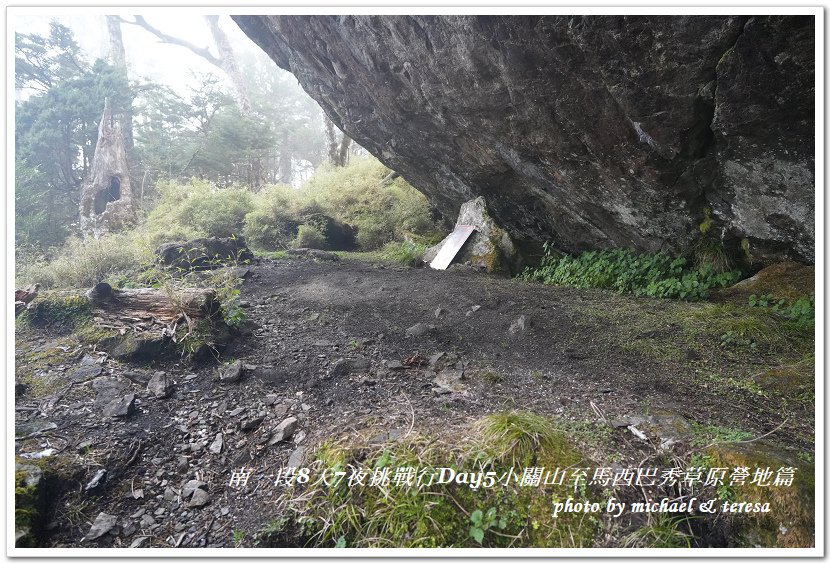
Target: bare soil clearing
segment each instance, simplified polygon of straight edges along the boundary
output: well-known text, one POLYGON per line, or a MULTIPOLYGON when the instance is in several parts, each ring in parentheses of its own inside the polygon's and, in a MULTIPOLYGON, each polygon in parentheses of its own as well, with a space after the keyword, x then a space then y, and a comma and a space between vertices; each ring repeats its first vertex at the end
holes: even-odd
POLYGON ((357 433, 388 437, 413 431, 446 435, 493 411, 532 411, 572 425, 609 428, 601 441, 585 435, 583 447, 601 461, 613 451, 616 464, 635 467, 665 444, 667 433, 640 422, 647 439, 639 440, 627 429, 628 423, 659 413, 683 421, 680 435, 672 435, 673 455, 686 456, 705 428, 739 429, 754 437, 762 436, 796 455, 812 456, 814 417, 811 380, 782 393, 763 387, 758 375, 797 359, 799 355, 723 343, 719 330, 705 325, 715 304, 634 298, 603 292, 541 286, 455 268, 444 272, 404 268, 349 259, 329 261, 263 259, 251 268, 240 295, 248 318, 218 363, 160 362, 156 365, 120 363, 79 343, 73 336, 31 327, 17 334, 17 377, 30 385, 16 401, 17 455, 53 448, 70 470, 57 506, 46 520, 48 546, 252 546, 253 533, 280 516, 285 507, 271 481, 278 469, 327 440, 357 433), (163 371, 177 384, 172 397, 155 397, 145 386, 156 371, 163 371), (100 512, 116 516, 116 530, 93 540, 82 540, 100 512), (118 418, 102 416, 104 407, 129 394, 137 395, 133 412, 118 418), (238 491, 227 486, 233 470, 242 466, 253 470, 249 487, 238 491), (220 383, 218 375, 231 360, 242 360, 242 376, 237 383, 220 383), (292 415, 298 425, 291 439, 270 444, 277 426, 292 415), (102 468, 107 478, 84 490, 102 468), (700 324, 687 324, 689 318, 705 318, 700 324), (246 529, 248 540, 233 534, 246 529))

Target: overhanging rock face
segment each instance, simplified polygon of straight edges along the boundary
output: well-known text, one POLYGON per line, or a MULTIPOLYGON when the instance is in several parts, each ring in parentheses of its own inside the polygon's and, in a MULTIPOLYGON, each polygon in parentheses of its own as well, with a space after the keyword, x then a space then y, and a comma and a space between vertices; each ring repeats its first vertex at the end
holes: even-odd
POLYGON ((707 209, 711 209, 717 234, 763 261, 786 257, 814 261, 814 23, 812 17, 684 16, 233 16, 240 27, 282 67, 290 71, 337 125, 425 194, 450 222, 464 202, 483 194, 493 216, 516 239, 550 240, 569 251, 624 246, 647 250, 681 250, 694 242, 707 209))

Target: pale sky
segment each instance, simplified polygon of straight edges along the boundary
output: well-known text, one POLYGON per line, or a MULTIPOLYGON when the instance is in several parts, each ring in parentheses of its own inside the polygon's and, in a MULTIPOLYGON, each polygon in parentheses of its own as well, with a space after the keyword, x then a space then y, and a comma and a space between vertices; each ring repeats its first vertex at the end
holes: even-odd
MULTIPOLYGON (((149 32, 135 25, 122 24, 122 34, 131 77, 143 77, 169 86, 180 93, 186 93, 188 84, 192 84, 190 72, 205 73, 210 72, 224 79, 224 75, 220 70, 186 48, 162 43, 149 32)), ((73 12, 61 14, 59 9, 43 15, 19 15, 13 18, 14 32, 48 34, 49 20, 54 19, 71 28, 76 40, 92 62, 96 58, 106 58, 108 50, 108 36, 103 11, 89 9, 85 13, 73 12)), ((148 23, 167 34, 175 36, 201 47, 208 47, 216 54, 212 38, 202 14, 191 11, 142 11, 148 23)), ((235 52, 260 50, 228 16, 220 17, 220 26, 228 36, 235 52)), ((126 19, 132 19, 128 13, 120 13, 126 19)), ((284 72, 274 64, 275 71, 284 72)))

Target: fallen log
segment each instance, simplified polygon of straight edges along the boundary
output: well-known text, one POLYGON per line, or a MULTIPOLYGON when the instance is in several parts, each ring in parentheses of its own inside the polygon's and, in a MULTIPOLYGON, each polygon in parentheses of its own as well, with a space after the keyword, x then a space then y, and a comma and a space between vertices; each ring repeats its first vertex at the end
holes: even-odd
POLYGON ((27 308, 28 304, 32 302, 36 297, 40 288, 40 284, 35 283, 24 288, 15 290, 15 316, 17 316, 27 308))
POLYGON ((122 321, 128 324, 150 320, 163 324, 175 323, 183 318, 198 319, 210 317, 219 309, 219 303, 213 290, 196 288, 169 290, 150 288, 126 289, 114 289, 108 284, 103 282, 97 284, 84 294, 92 306, 93 315, 100 318, 105 322, 122 321))
POLYGON ((220 348, 228 337, 228 329, 219 310, 220 306, 214 290, 197 288, 167 290, 153 288, 115 289, 103 281, 87 291, 63 291, 49 292, 31 304, 27 312, 31 321, 40 326, 52 325, 79 331, 83 339, 109 352, 113 357, 131 359, 155 357, 172 349, 178 349, 183 355, 196 356, 220 348))

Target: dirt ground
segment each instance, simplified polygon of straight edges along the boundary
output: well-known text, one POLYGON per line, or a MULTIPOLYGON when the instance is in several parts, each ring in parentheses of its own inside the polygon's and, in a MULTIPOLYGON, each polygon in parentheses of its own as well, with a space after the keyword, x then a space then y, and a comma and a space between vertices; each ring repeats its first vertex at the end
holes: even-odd
POLYGON ((576 424, 610 424, 610 437, 596 457, 613 450, 619 464, 637 466, 666 436, 641 424, 647 440, 636 438, 626 426, 637 418, 663 412, 684 421, 678 446, 688 451, 689 444, 704 428, 736 428, 755 438, 768 434, 777 445, 808 457, 813 453, 814 408, 809 394, 797 397, 757 387, 756 375, 781 364, 781 353, 725 347, 718 334, 690 333, 681 321, 711 306, 546 286, 490 276, 457 267, 446 271, 407 268, 352 259, 319 262, 303 259, 263 260, 251 267, 240 296, 248 321, 217 362, 160 361, 155 365, 122 363, 79 343, 71 336, 41 331, 17 336, 18 375, 33 356, 40 358, 35 377, 56 383, 53 391, 23 393, 16 401, 17 455, 54 448, 53 458, 65 458, 74 478, 55 489, 62 495, 46 525, 48 546, 232 547, 253 545, 236 530, 261 530, 284 510, 270 481, 291 455, 308 455, 318 443, 351 434, 440 433, 499 410, 531 411, 576 424), (114 419, 101 416, 101 407, 109 398, 135 392, 138 409, 126 418, 114 419), (172 398, 153 398, 145 389, 148 379, 162 369, 177 383, 172 398), (99 512, 116 516, 119 531, 96 539, 83 539, 99 512), (198 480, 210 498, 204 506, 190 506, 181 500, 183 482, 198 480), (292 439, 267 445, 277 425, 291 415, 299 422, 292 439), (237 358, 244 365, 240 382, 228 384, 217 381, 218 370, 237 358), (251 468, 252 477, 245 489, 227 487, 234 468, 251 468), (434 382, 443 369, 453 376, 447 386, 434 382), (87 489, 89 482, 103 468, 107 478, 87 489))

